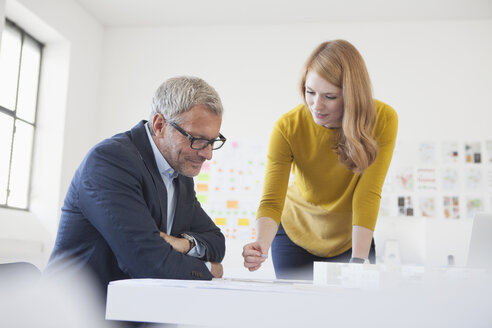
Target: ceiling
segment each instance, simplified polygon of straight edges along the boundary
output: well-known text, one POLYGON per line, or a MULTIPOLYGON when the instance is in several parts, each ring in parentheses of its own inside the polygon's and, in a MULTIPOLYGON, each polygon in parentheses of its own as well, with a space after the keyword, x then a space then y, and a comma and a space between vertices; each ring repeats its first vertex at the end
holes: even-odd
POLYGON ((229 0, 75 0, 106 27, 127 26, 174 26, 197 25, 229 25, 307 23, 317 23, 365 21, 420 20, 488 19, 492 19, 492 0, 247 0, 243 1, 229 0))

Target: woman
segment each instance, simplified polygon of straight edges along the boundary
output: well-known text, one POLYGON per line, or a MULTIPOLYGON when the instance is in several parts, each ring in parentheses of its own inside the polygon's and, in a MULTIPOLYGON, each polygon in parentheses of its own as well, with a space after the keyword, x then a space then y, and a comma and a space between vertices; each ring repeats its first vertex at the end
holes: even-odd
POLYGON ((392 157, 396 138, 398 121, 396 112, 389 106, 372 98, 371 82, 363 59, 353 44, 343 40, 324 42, 316 48, 306 62, 300 85, 304 102, 282 116, 274 126, 269 146, 263 194, 257 216, 257 240, 243 247, 244 266, 251 271, 257 270, 265 260, 271 245, 274 266, 277 278, 286 279, 313 279, 313 261, 375 263, 375 249, 373 234, 379 209, 381 189, 392 157), (289 185, 291 167, 295 180, 289 185))

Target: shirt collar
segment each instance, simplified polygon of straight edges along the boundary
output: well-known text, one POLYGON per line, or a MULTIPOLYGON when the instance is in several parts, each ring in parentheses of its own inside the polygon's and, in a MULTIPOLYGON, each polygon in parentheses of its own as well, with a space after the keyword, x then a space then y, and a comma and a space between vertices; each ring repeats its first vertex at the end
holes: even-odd
POLYGON ((178 172, 173 169, 168 163, 157 147, 150 133, 149 121, 145 125, 145 129, 151 145, 156 163, 158 169, 161 175, 163 175, 172 180, 178 176, 178 172))

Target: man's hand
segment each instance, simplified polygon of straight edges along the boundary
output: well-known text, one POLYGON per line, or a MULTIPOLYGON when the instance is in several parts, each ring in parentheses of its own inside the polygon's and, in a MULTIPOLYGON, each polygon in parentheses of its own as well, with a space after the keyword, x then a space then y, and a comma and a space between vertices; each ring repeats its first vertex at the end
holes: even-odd
POLYGON ((190 251, 191 247, 190 249, 191 244, 188 240, 184 238, 180 238, 169 235, 163 232, 160 232, 160 236, 168 243, 173 247, 173 249, 181 253, 186 254, 190 251))
POLYGON ((221 263, 215 262, 210 262, 211 264, 211 272, 215 279, 216 278, 222 278, 223 274, 223 268, 221 263))

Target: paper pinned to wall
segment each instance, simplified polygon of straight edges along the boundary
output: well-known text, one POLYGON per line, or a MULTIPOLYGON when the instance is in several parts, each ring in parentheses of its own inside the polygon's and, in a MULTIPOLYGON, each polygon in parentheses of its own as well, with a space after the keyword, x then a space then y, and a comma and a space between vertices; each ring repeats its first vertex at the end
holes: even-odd
POLYGON ((481 146, 480 142, 466 142, 465 145, 465 152, 464 150, 465 158, 465 162, 468 163, 473 163, 478 164, 482 162, 481 146))
POLYGON ((459 147, 458 142, 454 141, 449 141, 445 142, 441 142, 442 157, 442 163, 445 164, 451 164, 458 163, 459 159, 459 147))

